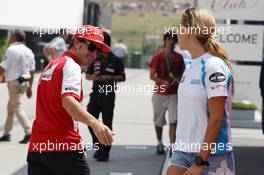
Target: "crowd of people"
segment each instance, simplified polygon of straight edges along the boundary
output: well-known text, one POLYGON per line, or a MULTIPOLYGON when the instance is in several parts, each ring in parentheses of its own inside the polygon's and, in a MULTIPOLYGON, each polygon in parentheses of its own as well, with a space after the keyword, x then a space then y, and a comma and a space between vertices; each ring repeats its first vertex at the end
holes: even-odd
MULTIPOLYGON (((10 45, 5 54, 4 60, 0 64, 0 76, 5 73, 9 95, 7 118, 3 135, 0 141, 10 141, 14 116, 16 116, 24 130, 25 136, 19 143, 24 144, 30 142, 27 157, 29 175, 72 174, 89 175, 90 171, 85 154, 85 146, 82 142, 78 127, 78 121, 87 125, 92 137, 93 145, 96 151, 93 156, 97 161, 108 161, 113 140, 113 122, 115 103, 115 88, 117 83, 125 81, 126 77, 123 62, 124 57, 129 53, 121 40, 111 49, 111 34, 91 25, 84 25, 77 29, 67 49, 65 40, 69 37, 62 28, 60 35, 44 47, 43 53, 49 63, 41 74, 38 81, 35 119, 32 128, 28 117, 22 108, 21 96, 25 93, 29 99, 32 95, 32 84, 34 79, 35 61, 33 52, 24 44, 25 32, 17 30, 13 32, 10 38, 10 45), (83 98, 82 75, 81 66, 87 66, 86 80, 94 82, 86 110, 80 103, 83 98), (49 146, 43 147, 44 144, 53 144, 52 150, 49 146), (102 123, 97 119, 102 113, 102 123), (62 142, 65 147, 59 147, 62 142)), ((235 166, 231 139, 230 114, 233 83, 232 65, 227 53, 213 36, 213 33, 181 33, 173 36, 173 31, 167 31, 163 36, 164 48, 154 55, 149 66, 150 72, 150 79, 154 81, 157 88, 152 97, 154 126, 157 139, 157 154, 165 154, 166 148, 163 142, 163 126, 167 124, 166 113, 168 113, 170 152, 170 165, 166 175, 190 175, 211 174, 220 171, 226 174, 235 175, 235 166), (187 50, 192 60, 187 62, 184 55, 179 50, 187 50), (184 143, 185 147, 178 147, 184 143)), ((181 25, 185 28, 195 27, 204 28, 215 28, 215 18, 207 10, 199 8, 189 8, 182 14, 181 25)), ((263 97, 264 91, 263 68, 260 84, 261 92, 263 97)))

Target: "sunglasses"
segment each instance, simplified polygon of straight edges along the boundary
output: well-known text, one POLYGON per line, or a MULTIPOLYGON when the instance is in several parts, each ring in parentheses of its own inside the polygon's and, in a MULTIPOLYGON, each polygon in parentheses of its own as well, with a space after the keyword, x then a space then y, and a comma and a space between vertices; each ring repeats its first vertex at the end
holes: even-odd
POLYGON ((94 44, 95 43, 86 40, 79 40, 80 42, 86 44, 87 48, 88 48, 89 52, 93 52, 101 50, 94 44))
POLYGON ((185 13, 188 15, 188 20, 189 24, 187 25, 192 26, 193 26, 193 20, 194 18, 193 17, 192 10, 195 10, 196 8, 197 7, 193 7, 186 9, 185 13))

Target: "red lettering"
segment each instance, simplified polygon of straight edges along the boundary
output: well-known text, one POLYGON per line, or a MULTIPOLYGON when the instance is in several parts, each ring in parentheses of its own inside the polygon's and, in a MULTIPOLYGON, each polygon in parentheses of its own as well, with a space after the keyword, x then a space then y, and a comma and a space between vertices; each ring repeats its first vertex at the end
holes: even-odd
POLYGON ((257 0, 211 0, 211 4, 210 6, 213 11, 226 10, 224 11, 228 10, 241 9, 246 9, 251 8, 257 5, 257 0))
POLYGON ((241 2, 239 4, 239 8, 246 8, 246 4, 245 0, 241 0, 241 2))

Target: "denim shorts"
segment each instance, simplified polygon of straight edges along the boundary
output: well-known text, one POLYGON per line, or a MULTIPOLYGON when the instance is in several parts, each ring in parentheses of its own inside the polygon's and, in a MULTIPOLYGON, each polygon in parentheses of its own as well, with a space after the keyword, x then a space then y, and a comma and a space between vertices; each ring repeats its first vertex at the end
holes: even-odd
MULTIPOLYGON (((209 156, 207 161, 208 161, 210 165, 209 166, 204 168, 204 170, 203 175, 221 175, 219 174, 235 175, 235 163, 234 159, 233 152, 229 152, 224 154, 218 155, 211 155, 209 156)), ((172 155, 170 165, 175 166, 182 168, 188 169, 189 168, 194 164, 194 160, 198 153, 190 153, 178 151, 174 151, 172 155)))

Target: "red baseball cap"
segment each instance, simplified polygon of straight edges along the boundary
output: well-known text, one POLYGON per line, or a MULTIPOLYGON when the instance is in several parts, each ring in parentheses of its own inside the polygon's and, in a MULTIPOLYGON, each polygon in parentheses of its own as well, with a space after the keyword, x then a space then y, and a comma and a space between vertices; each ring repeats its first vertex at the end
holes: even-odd
POLYGON ((84 39, 90 41, 91 41, 100 49, 104 52, 110 52, 110 48, 104 43, 104 39, 103 32, 98 28, 100 27, 95 27, 91 25, 84 25, 80 27, 79 27, 76 31, 74 35, 74 39, 84 39))

